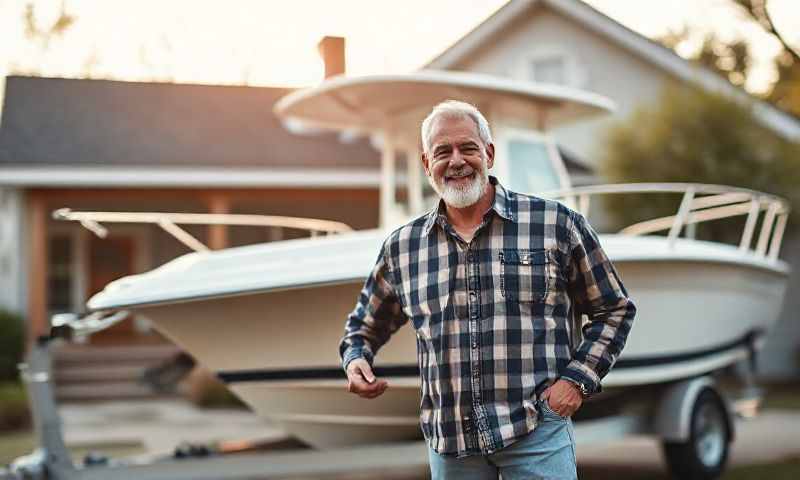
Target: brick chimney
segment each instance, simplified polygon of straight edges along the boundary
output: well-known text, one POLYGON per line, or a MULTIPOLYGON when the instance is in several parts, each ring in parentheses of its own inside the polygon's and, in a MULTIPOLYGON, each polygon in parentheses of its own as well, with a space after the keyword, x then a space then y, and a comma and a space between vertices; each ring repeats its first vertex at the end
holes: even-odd
POLYGON ((344 74, 346 69, 345 66, 345 39, 342 37, 324 36, 318 44, 318 49, 325 65, 325 77, 326 79, 336 75, 344 74))

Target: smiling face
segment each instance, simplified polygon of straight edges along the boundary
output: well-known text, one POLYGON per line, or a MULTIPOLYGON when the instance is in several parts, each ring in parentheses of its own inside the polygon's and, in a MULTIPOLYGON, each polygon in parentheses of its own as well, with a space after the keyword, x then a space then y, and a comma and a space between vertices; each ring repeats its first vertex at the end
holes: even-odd
POLYGON ((485 144, 480 138, 477 126, 473 120, 467 116, 461 117, 441 116, 435 119, 431 130, 429 151, 423 154, 423 163, 431 185, 449 207, 463 208, 473 205, 482 197, 488 185, 488 170, 493 166, 494 150, 493 143, 485 144))

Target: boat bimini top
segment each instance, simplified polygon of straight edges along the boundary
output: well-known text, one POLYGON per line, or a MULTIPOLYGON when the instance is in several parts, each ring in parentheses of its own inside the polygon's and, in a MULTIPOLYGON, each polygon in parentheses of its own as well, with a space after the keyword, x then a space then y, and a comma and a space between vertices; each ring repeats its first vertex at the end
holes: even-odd
POLYGON ((511 189, 527 193, 538 191, 569 188, 571 184, 554 140, 546 133, 550 128, 613 111, 616 105, 609 99, 594 93, 558 85, 526 82, 477 73, 425 70, 407 74, 331 78, 316 86, 291 93, 280 99, 273 108, 275 114, 291 125, 315 129, 322 128, 368 136, 381 151, 380 224, 384 227, 394 225, 431 207, 436 198, 432 191, 425 191, 427 184, 422 177, 419 134, 422 121, 436 104, 449 99, 461 100, 475 105, 485 116, 491 125, 497 158, 493 173, 511 189), (406 176, 395 175, 398 153, 405 158, 406 176), (405 203, 398 201, 396 195, 398 187, 407 189, 405 203))

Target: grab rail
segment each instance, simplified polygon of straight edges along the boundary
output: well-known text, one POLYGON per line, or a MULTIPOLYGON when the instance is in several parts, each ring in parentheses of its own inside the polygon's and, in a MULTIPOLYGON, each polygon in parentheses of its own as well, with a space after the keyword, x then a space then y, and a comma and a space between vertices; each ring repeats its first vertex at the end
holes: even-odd
POLYGON ((536 193, 541 196, 554 199, 564 199, 570 202, 581 214, 586 215, 589 209, 591 195, 598 195, 633 193, 683 193, 678 211, 673 215, 653 219, 635 223, 622 229, 618 233, 628 235, 641 235, 668 230, 668 244, 673 247, 678 236, 685 226, 713 220, 741 215, 748 215, 739 244, 739 250, 750 251, 753 237, 760 213, 766 211, 754 252, 757 256, 766 257, 772 260, 777 259, 784 234, 790 209, 787 201, 781 197, 749 189, 722 185, 691 183, 629 183, 627 184, 610 184, 580 187, 536 193))
POLYGON ((114 223, 137 223, 156 224, 183 244, 195 251, 210 251, 208 247, 177 224, 185 224, 276 227, 300 229, 309 231, 312 237, 316 236, 320 233, 328 234, 352 231, 351 227, 344 223, 334 221, 296 217, 240 214, 206 214, 184 213, 134 212, 75 212, 68 208, 62 208, 53 212, 53 218, 59 220, 76 221, 99 237, 105 238, 107 231, 99 222, 114 223))

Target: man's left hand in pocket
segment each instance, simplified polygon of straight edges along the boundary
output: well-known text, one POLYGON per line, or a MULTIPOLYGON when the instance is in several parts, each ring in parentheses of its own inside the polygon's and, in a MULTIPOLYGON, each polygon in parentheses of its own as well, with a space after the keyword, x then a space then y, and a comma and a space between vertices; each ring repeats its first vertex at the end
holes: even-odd
POLYGON ((564 417, 571 417, 580 407, 583 401, 583 397, 578 386, 570 381, 560 379, 542 392, 542 399, 547 399, 549 407, 557 414, 564 417))

